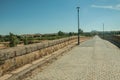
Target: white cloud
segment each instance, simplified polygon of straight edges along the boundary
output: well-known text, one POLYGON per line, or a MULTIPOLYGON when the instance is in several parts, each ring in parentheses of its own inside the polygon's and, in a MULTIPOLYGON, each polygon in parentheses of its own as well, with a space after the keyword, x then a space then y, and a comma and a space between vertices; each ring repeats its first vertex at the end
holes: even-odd
POLYGON ((117 5, 115 6, 120 9, 120 4, 119 4, 117 5))
POLYGON ((91 5, 91 7, 98 8, 111 9, 116 10, 120 10, 120 4, 118 4, 114 6, 110 5, 111 6, 103 6, 95 5, 91 5))

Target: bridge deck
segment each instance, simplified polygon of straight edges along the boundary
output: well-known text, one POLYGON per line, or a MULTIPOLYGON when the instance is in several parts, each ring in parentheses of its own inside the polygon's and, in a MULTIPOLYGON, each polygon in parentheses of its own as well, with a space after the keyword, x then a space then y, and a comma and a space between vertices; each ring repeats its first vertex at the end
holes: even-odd
POLYGON ((28 79, 35 80, 120 80, 120 50, 115 46, 109 42, 101 39, 97 36, 96 36, 92 39, 82 43, 81 45, 76 47, 72 50, 50 65, 45 69, 41 72, 40 72, 35 76, 28 79))

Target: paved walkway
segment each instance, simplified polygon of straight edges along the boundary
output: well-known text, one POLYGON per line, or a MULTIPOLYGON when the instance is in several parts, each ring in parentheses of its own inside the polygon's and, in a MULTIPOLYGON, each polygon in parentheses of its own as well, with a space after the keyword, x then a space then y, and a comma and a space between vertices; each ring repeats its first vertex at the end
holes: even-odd
POLYGON ((101 39, 97 36, 96 36, 92 39, 82 43, 81 45, 76 47, 72 50, 63 56, 62 57, 51 64, 42 71, 32 78, 30 79, 33 80, 120 80, 120 49, 119 49, 115 46, 109 42, 101 39))

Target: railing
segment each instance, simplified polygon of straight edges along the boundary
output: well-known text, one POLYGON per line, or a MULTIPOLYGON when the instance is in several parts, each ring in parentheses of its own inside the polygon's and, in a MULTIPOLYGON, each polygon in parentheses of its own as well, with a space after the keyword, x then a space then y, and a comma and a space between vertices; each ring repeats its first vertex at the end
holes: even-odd
POLYGON ((105 36, 104 40, 105 39, 109 41, 114 44, 120 48, 120 36, 116 36, 110 35, 112 36, 107 35, 109 36, 105 36))

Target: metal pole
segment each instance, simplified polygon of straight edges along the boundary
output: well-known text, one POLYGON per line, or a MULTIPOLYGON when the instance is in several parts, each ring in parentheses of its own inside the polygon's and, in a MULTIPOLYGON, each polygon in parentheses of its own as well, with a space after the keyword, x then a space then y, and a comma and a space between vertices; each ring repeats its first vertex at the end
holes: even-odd
POLYGON ((104 38, 104 22, 103 24, 103 40, 104 38))
POLYGON ((80 7, 77 7, 78 17, 78 46, 80 43, 80 34, 79 23, 79 11, 80 7))

